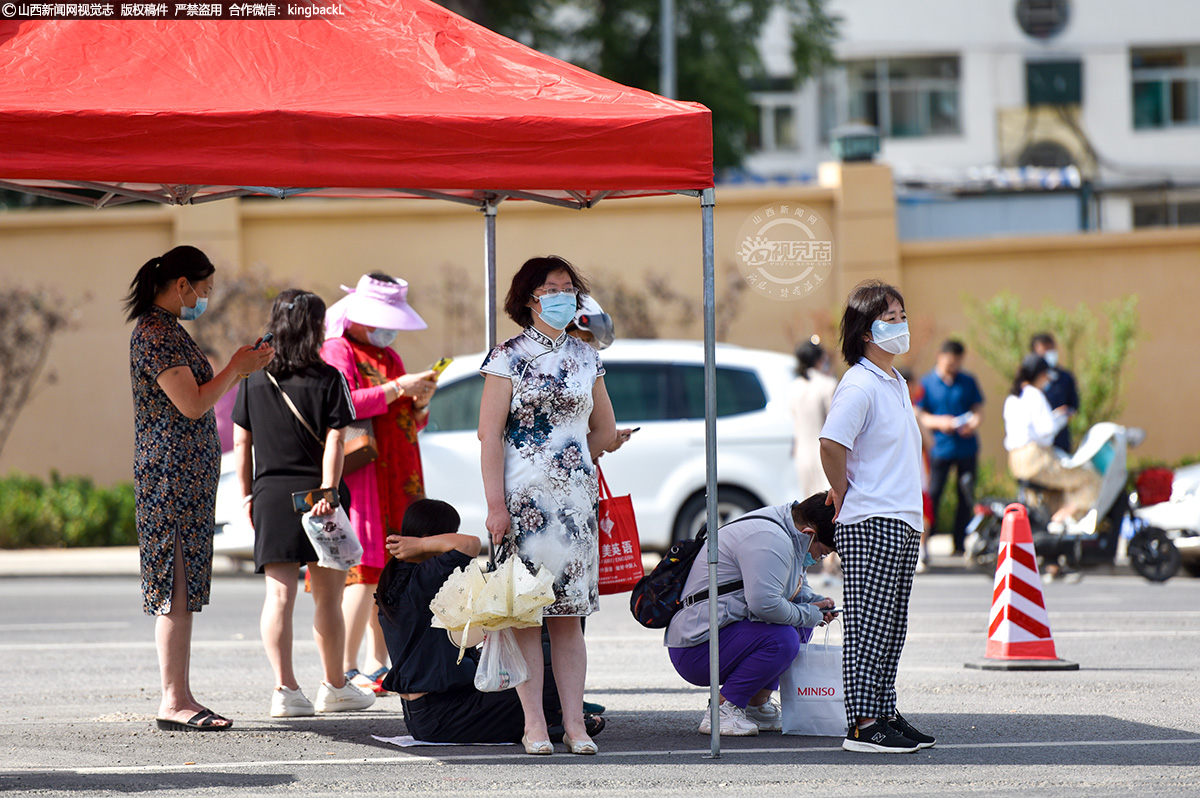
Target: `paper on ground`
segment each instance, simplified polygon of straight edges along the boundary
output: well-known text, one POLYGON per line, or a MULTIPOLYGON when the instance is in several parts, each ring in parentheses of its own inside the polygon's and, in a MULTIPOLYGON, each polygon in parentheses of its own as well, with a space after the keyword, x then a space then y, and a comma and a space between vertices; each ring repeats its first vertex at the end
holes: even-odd
POLYGON ((382 742, 395 745, 400 747, 433 746, 479 745, 496 746, 500 746, 515 745, 515 743, 446 743, 419 741, 410 735, 405 735, 393 737, 384 737, 372 735, 373 739, 382 742))

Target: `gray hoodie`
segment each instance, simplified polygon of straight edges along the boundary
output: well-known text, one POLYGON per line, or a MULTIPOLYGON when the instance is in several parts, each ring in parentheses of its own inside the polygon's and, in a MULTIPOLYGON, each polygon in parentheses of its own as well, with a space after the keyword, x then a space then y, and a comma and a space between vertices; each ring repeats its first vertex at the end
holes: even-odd
MULTIPOLYGON (((791 518, 791 503, 751 511, 747 516, 768 516, 778 520, 786 529, 769 520, 748 518, 736 520, 721 528, 718 535, 717 585, 722 585, 742 580, 745 588, 717 597, 719 628, 743 619, 783 625, 813 627, 823 621, 823 613, 812 604, 823 599, 808 586, 803 562, 812 537, 797 530, 791 518)), ((665 633, 664 644, 670 648, 691 647, 709 640, 709 603, 707 599, 685 607, 674 616, 665 633)), ((706 552, 701 552, 694 562, 682 593, 686 597, 708 588, 708 568, 706 552)))

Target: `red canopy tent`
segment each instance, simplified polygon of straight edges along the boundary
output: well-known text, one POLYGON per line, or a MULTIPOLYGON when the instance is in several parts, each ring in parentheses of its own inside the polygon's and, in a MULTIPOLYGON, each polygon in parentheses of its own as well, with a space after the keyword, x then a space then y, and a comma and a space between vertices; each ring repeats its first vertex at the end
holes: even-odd
POLYGON ((194 203, 268 186, 306 195, 381 196, 432 191, 466 197, 505 188, 510 197, 526 192, 585 205, 598 197, 702 189, 712 186, 711 123, 707 108, 628 88, 520 45, 424 0, 363 0, 345 5, 346 16, 326 19, 261 21, 60 21, 0 22, 0 178, 29 187, 105 185, 116 197, 194 203))
MULTIPOLYGON (((701 198, 704 261, 705 389, 708 515, 716 519, 712 123, 709 109, 623 86, 522 46, 424 0, 354 0, 341 3, 345 16, 303 20, 118 21, 114 20, 0 22, 0 186, 102 208, 141 200, 181 205, 249 195, 443 198, 475 205, 485 212, 487 344, 495 342, 495 217, 498 204, 510 197, 586 209, 604 198, 679 193, 701 198)), ((718 754, 715 602, 712 607, 712 753, 718 754)), ((709 536, 710 589, 715 591, 716 533, 709 536)))

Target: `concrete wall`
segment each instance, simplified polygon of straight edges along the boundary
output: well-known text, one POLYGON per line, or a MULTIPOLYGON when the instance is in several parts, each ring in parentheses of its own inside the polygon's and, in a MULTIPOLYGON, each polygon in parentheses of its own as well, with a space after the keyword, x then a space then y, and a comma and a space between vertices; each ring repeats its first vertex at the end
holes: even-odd
MULTIPOLYGON (((291 200, 287 201, 227 201, 189 208, 118 208, 107 210, 41 210, 0 215, 0 290, 12 285, 48 287, 79 310, 76 328, 55 337, 47 366, 55 381, 41 380, 0 457, 0 475, 14 469, 44 477, 52 468, 66 474, 87 474, 104 483, 131 477, 132 413, 128 372, 128 325, 123 320, 119 302, 139 264, 179 243, 193 243, 211 253, 218 268, 213 306, 221 302, 221 280, 243 268, 264 268, 281 282, 309 288, 333 301, 365 271, 383 270, 411 281, 411 303, 431 325, 426 331, 403 334, 395 346, 412 369, 422 368, 441 355, 479 352, 483 347, 482 215, 468 207, 427 201, 291 200), (448 309, 466 301, 465 316, 448 309)), ((1190 407, 1200 391, 1200 372, 1190 367, 1200 326, 1190 302, 1200 294, 1200 230, 899 244, 889 169, 874 164, 823 168, 821 189, 719 190, 715 220, 718 307, 725 316, 725 341, 786 352, 815 332, 830 342, 846 292, 858 280, 875 275, 902 285, 914 325, 914 349, 908 363, 919 374, 931 366, 933 349, 943 337, 965 331, 962 294, 985 298, 1010 290, 1037 307, 1047 298, 1069 307, 1136 292, 1144 330, 1127 391, 1128 419, 1151 430, 1142 452, 1170 459, 1200 451, 1200 421, 1190 407), (784 302, 763 298, 744 286, 736 261, 738 229, 759 207, 778 200, 803 204, 825 217, 835 236, 833 279, 801 299, 784 302)), ((500 207, 498 229, 500 298, 517 267, 529 256, 554 252, 572 259, 601 289, 625 288, 625 296, 643 299, 658 317, 660 337, 701 338, 700 215, 694 199, 668 197, 606 202, 586 213, 511 201, 500 207)), ((987 454, 999 453, 1002 380, 971 359, 967 367, 982 373, 992 412, 984 431, 987 454)), ((503 316, 497 329, 502 339, 517 329, 503 316)))
MULTIPOLYGON (((1134 455, 1174 459, 1200 452, 1200 420, 1195 412, 1195 398, 1200 392, 1200 372, 1195 367, 1200 322, 1192 306, 1200 293, 1200 228, 1140 232, 942 242, 916 242, 901 244, 903 282, 911 318, 918 317, 924 326, 919 337, 914 333, 917 367, 928 368, 938 343, 949 335, 965 335, 968 325, 962 296, 989 298, 1005 291, 1015 294, 1030 308, 1040 307, 1046 299, 1070 310, 1081 302, 1098 311, 1103 302, 1128 294, 1137 294, 1141 334, 1126 374, 1124 423, 1147 428, 1147 440, 1134 455)), ((1002 452, 1002 404, 1011 376, 997 374, 968 352, 965 368, 979 375, 988 402, 986 421, 981 434, 985 454, 995 457, 1002 452)))

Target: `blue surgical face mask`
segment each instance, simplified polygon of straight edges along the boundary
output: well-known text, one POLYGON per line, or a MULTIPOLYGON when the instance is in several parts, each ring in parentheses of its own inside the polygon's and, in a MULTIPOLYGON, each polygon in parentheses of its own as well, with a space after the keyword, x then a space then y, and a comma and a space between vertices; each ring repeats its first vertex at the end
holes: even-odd
POLYGON ((817 560, 813 557, 811 553, 806 551, 805 554, 803 568, 806 570, 812 566, 817 563, 817 560))
POLYGON ((397 337, 398 331, 384 328, 377 328, 369 332, 367 336, 370 343, 377 347, 384 348, 389 346, 397 337))
POLYGON ((877 319, 871 326, 871 331, 873 342, 886 352, 894 355, 905 354, 909 348, 909 330, 907 322, 892 324, 877 319))
POLYGON ((1058 361, 1058 351, 1053 349, 1045 352, 1043 358, 1052 370, 1056 368, 1058 361))
POLYGON ((551 327, 557 330, 563 330, 574 318, 577 308, 576 295, 561 292, 555 294, 543 296, 538 299, 541 310, 538 315, 541 320, 551 327))
POLYGON ((192 287, 193 293, 197 293, 197 299, 194 307, 189 307, 183 303, 182 295, 180 295, 181 301, 181 306, 180 319, 189 321, 194 320, 200 317, 206 309, 208 301, 206 297, 200 297, 189 281, 189 286, 192 287))

